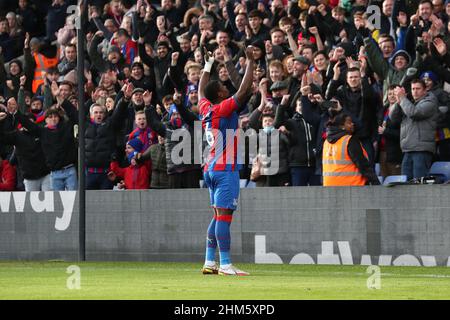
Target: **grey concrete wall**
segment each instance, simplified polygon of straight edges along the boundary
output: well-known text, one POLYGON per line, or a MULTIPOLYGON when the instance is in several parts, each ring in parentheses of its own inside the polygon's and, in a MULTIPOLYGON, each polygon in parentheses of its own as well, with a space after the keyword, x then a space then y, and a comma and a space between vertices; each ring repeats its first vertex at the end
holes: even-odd
MULTIPOLYGON (((232 255, 235 261, 263 263, 374 264, 389 265, 446 265, 450 252, 450 187, 443 185, 343 188, 302 187, 241 189, 239 205, 232 224, 232 255)), ((203 261, 206 229, 212 217, 207 189, 181 190, 109 191, 87 192, 86 235, 86 258, 91 261, 114 260, 149 261, 203 261)), ((2 192, 0 196, 0 260, 50 260, 54 259, 76 260, 78 253, 78 210, 76 193, 70 192, 40 193, 16 193, 2 192)))

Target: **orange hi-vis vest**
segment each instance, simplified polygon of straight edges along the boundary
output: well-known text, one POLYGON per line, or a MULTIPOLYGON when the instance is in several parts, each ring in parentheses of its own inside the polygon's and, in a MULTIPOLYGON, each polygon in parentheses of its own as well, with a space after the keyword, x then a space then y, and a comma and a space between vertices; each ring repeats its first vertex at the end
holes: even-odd
MULTIPOLYGON (((332 144, 325 140, 323 148, 323 156, 322 160, 323 168, 323 186, 364 186, 368 180, 360 172, 356 165, 352 161, 348 153, 348 143, 352 135, 345 135, 336 142, 332 144)), ((368 160, 368 155, 362 144, 361 146, 364 155, 368 160)))
POLYGON ((32 83, 32 89, 33 95, 37 91, 40 85, 44 83, 44 81, 43 72, 47 70, 47 69, 51 67, 55 67, 58 63, 58 54, 53 58, 49 58, 39 53, 35 53, 33 54, 36 66, 34 73, 34 77, 32 83))

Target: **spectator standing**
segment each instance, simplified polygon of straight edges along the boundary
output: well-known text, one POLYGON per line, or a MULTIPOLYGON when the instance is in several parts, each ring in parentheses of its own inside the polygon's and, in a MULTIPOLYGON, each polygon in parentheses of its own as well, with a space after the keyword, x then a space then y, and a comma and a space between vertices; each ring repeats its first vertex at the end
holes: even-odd
MULTIPOLYGON (((33 136, 29 131, 24 128, 17 129, 7 132, 3 130, 2 120, 6 118, 5 113, 0 113, 0 143, 3 143, 15 146, 15 156, 17 157, 18 165, 18 169, 23 177, 24 181, 25 191, 52 191, 50 172, 45 162, 45 157, 41 146, 40 139, 33 136)), ((9 170, 9 175, 12 176, 12 168, 9 168, 7 163, 3 166, 5 169, 5 175, 9 170)), ((34 115, 30 112, 27 116, 31 121, 35 121, 34 115)), ((11 181, 8 183, 13 184, 13 178, 4 178, 5 181, 11 181)))
POLYGON ((78 112, 72 104, 61 95, 58 86, 55 81, 52 85, 52 93, 57 99, 59 104, 47 110, 45 114, 46 127, 42 127, 36 124, 23 115, 19 114, 20 123, 35 136, 40 138, 46 161, 47 167, 51 170, 52 188, 54 191, 77 190, 77 174, 75 166, 77 162, 77 150, 74 135, 73 125, 78 123, 78 112), (67 116, 67 120, 60 114, 63 110, 67 116))
POLYGON ((407 98, 405 90, 402 86, 395 89, 395 93, 397 100, 397 104, 394 109, 390 112, 390 118, 394 121, 400 122, 400 145, 404 154, 402 164, 402 174, 407 176, 408 179, 419 178, 423 177, 427 175, 432 163, 432 159, 436 148, 435 135, 437 124, 438 109, 437 98, 431 93, 427 93, 425 83, 421 80, 417 79, 412 81, 411 86, 412 102, 407 98))

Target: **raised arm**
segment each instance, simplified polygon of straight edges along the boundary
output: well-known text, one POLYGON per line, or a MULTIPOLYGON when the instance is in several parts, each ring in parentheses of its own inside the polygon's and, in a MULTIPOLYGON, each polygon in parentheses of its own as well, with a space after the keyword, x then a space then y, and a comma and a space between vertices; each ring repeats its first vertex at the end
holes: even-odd
POLYGON ((129 101, 131 100, 132 91, 134 87, 131 83, 129 84, 125 84, 121 90, 120 92, 122 92, 123 96, 116 105, 116 107, 113 112, 110 119, 112 127, 113 128, 117 130, 119 130, 122 126, 127 116, 128 108, 129 101))
POLYGON ((203 46, 203 52, 205 53, 204 57, 205 61, 205 65, 203 69, 202 75, 199 82, 199 86, 198 90, 199 100, 200 102, 205 96, 204 91, 205 87, 209 81, 210 77, 211 69, 214 63, 214 58, 212 53, 208 51, 207 51, 206 47, 203 46))
POLYGON ((194 112, 187 108, 187 107, 183 102, 182 104, 183 99, 183 95, 181 93, 177 92, 174 95, 174 102, 179 113, 184 122, 188 124, 190 127, 194 126, 194 122, 198 120, 199 120, 197 115, 194 112))
POLYGON ((23 74, 20 78, 20 88, 19 88, 17 101, 19 109, 24 114, 28 112, 25 102, 25 97, 24 88, 26 81, 26 76, 24 75, 23 74))
POLYGON ((92 20, 99 31, 103 32, 104 37, 109 41, 110 41, 113 36, 113 33, 108 30, 104 25, 102 21, 99 17, 96 17, 92 19, 92 20))
POLYGON ((221 49, 223 56, 224 54, 224 60, 227 71, 228 71, 231 82, 236 89, 239 88, 240 85, 242 81, 242 77, 241 77, 236 69, 235 65, 233 63, 231 55, 225 47, 220 47, 220 51, 221 49))
POLYGON ((246 102, 247 97, 251 90, 253 82, 254 64, 255 64, 254 57, 254 47, 248 46, 245 51, 246 57, 246 68, 245 73, 240 86, 238 90, 235 95, 238 104, 241 106, 246 102))
POLYGON ((159 118, 157 113, 154 107, 152 106, 146 106, 145 108, 145 112, 148 124, 148 125, 151 129, 155 131, 161 136, 165 137, 167 128, 166 127, 158 118, 159 118))
POLYGON ((41 129, 38 125, 33 122, 26 116, 19 111, 15 115, 23 127, 27 129, 31 134, 35 136, 39 136, 41 131, 41 129))
POLYGON ((138 52, 139 56, 144 64, 148 66, 149 68, 153 68, 154 66, 154 59, 146 53, 145 46, 144 38, 141 36, 138 41, 138 52))
POLYGON ((276 114, 274 122, 274 127, 278 129, 280 127, 284 125, 288 125, 286 126, 289 127, 289 125, 286 118, 286 110, 288 107, 288 102, 290 98, 290 95, 284 95, 281 102, 276 111, 276 114))
POLYGON ((92 63, 99 72, 104 72, 106 71, 108 67, 107 63, 100 54, 97 50, 99 45, 102 41, 103 39, 103 35, 101 31, 98 31, 94 36, 92 40, 91 44, 88 50, 88 54, 90 59, 92 63))
POLYGON ((378 46, 372 38, 366 37, 364 40, 365 48, 367 53, 368 61, 371 67, 376 74, 383 80, 387 77, 389 69, 389 63, 384 59, 378 46))
POLYGON ((293 39, 292 31, 293 33, 292 27, 288 26, 287 26, 283 28, 283 30, 286 34, 288 40, 289 46, 294 56, 298 56, 299 55, 298 46, 294 38, 293 39))

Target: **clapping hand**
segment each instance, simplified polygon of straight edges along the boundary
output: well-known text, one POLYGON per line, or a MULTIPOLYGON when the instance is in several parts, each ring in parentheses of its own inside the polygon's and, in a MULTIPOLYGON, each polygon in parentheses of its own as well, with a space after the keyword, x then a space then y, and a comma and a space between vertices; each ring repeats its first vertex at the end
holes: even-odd
POLYGON ((447 53, 447 47, 444 41, 440 38, 436 38, 433 40, 433 44, 440 55, 443 56, 447 53))
POLYGON ((397 101, 397 103, 400 103, 403 98, 406 97, 406 92, 404 88, 402 87, 397 87, 394 89, 394 93, 396 97, 397 101))

